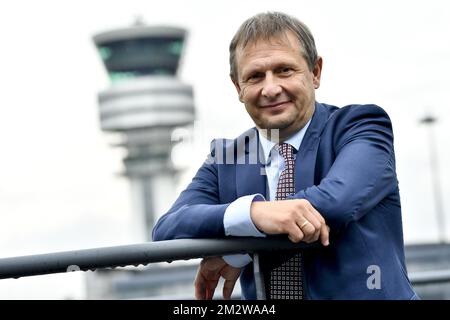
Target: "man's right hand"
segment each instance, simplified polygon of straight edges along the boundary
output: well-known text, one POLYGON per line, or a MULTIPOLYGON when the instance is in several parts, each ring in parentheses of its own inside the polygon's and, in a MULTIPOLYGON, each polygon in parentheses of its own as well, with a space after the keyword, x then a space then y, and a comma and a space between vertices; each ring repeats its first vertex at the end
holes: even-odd
POLYGON ((290 240, 295 243, 302 241, 309 243, 315 242, 320 238, 321 243, 326 247, 329 243, 329 228, 326 224, 324 219, 320 213, 305 199, 294 199, 292 200, 266 201, 256 201, 252 203, 250 212, 252 221, 259 230, 267 234, 287 234, 290 240))
POLYGON ((223 299, 230 299, 236 282, 240 275, 241 269, 230 266, 224 261, 222 257, 209 257, 202 260, 199 266, 194 284, 195 288, 195 296, 197 300, 210 300, 213 298, 215 290, 221 277, 224 277, 223 294, 223 299))

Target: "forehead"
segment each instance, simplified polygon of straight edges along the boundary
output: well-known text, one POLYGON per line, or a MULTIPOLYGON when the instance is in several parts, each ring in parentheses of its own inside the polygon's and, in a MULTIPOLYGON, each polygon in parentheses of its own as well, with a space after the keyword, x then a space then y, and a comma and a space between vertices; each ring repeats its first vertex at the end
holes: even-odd
POLYGON ((299 59, 303 59, 303 51, 300 43, 296 36, 291 32, 286 32, 276 36, 271 37, 267 39, 258 39, 248 43, 245 47, 239 46, 236 50, 236 61, 238 69, 239 70, 245 69, 255 64, 262 63, 267 60, 282 59, 290 60, 291 59, 295 60, 299 59))

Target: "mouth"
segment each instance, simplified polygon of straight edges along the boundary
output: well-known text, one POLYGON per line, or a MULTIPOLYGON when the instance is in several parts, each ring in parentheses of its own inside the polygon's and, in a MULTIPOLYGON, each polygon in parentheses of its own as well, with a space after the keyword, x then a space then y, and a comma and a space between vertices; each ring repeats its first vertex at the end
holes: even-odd
POLYGON ((266 109, 280 108, 291 102, 292 101, 281 101, 283 102, 279 102, 271 104, 262 105, 259 107, 266 109))

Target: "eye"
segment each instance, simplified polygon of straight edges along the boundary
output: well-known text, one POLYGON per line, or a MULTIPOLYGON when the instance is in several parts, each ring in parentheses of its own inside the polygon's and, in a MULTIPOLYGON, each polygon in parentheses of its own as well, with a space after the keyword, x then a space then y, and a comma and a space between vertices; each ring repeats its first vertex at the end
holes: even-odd
POLYGON ((261 73, 254 73, 249 76, 248 75, 247 81, 252 82, 254 82, 260 80, 263 76, 263 74, 261 73))
POLYGON ((283 67, 278 69, 278 73, 284 75, 290 75, 293 71, 294 70, 290 67, 283 67))

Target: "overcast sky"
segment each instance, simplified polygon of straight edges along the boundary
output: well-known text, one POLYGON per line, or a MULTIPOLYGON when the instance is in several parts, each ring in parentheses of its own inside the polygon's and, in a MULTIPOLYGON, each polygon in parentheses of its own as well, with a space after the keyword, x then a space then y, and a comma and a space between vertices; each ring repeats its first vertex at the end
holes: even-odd
MULTIPOLYGON (((324 59, 321 88, 316 92, 318 101, 341 106, 354 103, 374 103, 384 107, 393 120, 398 174, 402 199, 405 239, 407 243, 437 240, 437 231, 430 168, 427 128, 417 122, 430 111, 439 118, 435 131, 442 191, 445 211, 450 207, 446 196, 450 193, 449 149, 450 131, 449 89, 450 59, 450 6, 446 0, 412 1, 261 1, 207 1, 201 0, 181 1, 98 1, 84 2, 15 0, 0 3, 0 149, 0 257, 3 257, 133 243, 138 242, 131 227, 132 216, 129 185, 125 179, 116 174, 121 172, 123 151, 110 147, 111 138, 100 131, 98 116, 97 93, 110 85, 91 39, 98 32, 129 26, 136 16, 141 16, 146 24, 171 25, 187 28, 189 35, 180 75, 182 80, 194 86, 197 115, 197 152, 189 158, 188 169, 178 189, 187 183, 207 152, 210 140, 215 137, 233 137, 253 125, 237 98, 228 76, 228 43, 243 19, 262 11, 279 10, 296 16, 310 27, 315 37, 319 53, 324 59)), ((0 280, 0 298, 84 298, 83 272, 13 280, 0 280)), ((446 218, 447 236, 450 237, 450 213, 446 218)))

